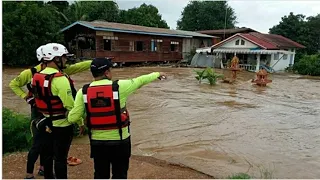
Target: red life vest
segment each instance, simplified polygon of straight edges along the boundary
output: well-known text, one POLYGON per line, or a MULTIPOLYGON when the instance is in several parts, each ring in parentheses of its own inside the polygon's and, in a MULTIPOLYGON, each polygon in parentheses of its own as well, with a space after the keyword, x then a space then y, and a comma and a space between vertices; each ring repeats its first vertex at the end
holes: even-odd
POLYGON ((122 128, 129 126, 130 122, 129 114, 126 108, 120 108, 119 88, 118 81, 113 81, 112 85, 90 86, 90 84, 84 85, 82 90, 83 94, 84 103, 85 103, 87 118, 87 125, 90 133, 90 129, 99 130, 104 130, 119 129, 119 133, 122 140, 122 128))
POLYGON ((37 106, 38 111, 46 115, 61 115, 50 119, 54 120, 61 119, 66 117, 65 114, 67 110, 65 109, 61 100, 58 96, 54 96, 51 91, 51 87, 52 79, 56 77, 59 77, 64 76, 68 78, 71 88, 75 88, 71 79, 60 72, 59 72, 51 74, 47 75, 48 74, 35 73, 33 77, 31 82, 33 94, 35 98, 36 108, 37 106))

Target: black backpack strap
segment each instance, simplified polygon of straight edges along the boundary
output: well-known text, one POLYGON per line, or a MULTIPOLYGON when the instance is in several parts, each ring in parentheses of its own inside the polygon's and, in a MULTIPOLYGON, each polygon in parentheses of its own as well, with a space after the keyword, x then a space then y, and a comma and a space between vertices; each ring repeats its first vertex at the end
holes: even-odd
MULTIPOLYGON (((32 73, 32 78, 36 72, 37 74, 37 69, 34 67, 30 68, 30 69, 32 73)), ((26 85, 29 92, 32 92, 32 87, 31 82, 26 85)))
POLYGON ((77 91, 74 85, 73 81, 70 77, 70 76, 64 73, 62 73, 66 76, 64 77, 67 77, 68 80, 71 88, 73 98, 75 99, 77 92, 77 91))
POLYGON ((32 78, 36 72, 37 74, 37 69, 34 67, 33 67, 30 69, 32 73, 32 78))
POLYGON ((116 118, 117 124, 117 126, 119 130, 120 139, 122 140, 122 127, 121 116, 120 99, 119 89, 118 80, 114 81, 113 80, 112 86, 113 96, 115 111, 116 118))
POLYGON ((29 92, 32 92, 32 87, 31 83, 29 83, 26 85, 29 92))
POLYGON ((83 96, 83 100, 85 105, 86 113, 86 125, 88 128, 88 133, 90 141, 91 142, 92 133, 91 132, 92 126, 90 120, 91 115, 89 111, 87 95, 88 87, 89 89, 90 84, 85 84, 82 89, 83 96))
POLYGON ((32 80, 35 81, 35 84, 32 85, 32 92, 35 98, 42 99, 44 99, 44 95, 42 91, 42 89, 40 85, 40 82, 38 81, 32 80))

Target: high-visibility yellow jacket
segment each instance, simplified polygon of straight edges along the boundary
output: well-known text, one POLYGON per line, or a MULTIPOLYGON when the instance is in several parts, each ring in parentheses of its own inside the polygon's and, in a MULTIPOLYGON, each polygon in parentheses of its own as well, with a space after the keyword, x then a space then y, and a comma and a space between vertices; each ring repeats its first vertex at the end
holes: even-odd
MULTIPOLYGON (((139 77, 127 80, 118 80, 119 89, 120 103, 121 109, 125 107, 128 96, 144 85, 145 85, 155 80, 160 76, 160 72, 156 72, 145 75, 139 76, 139 77)), ((67 120, 71 123, 76 123, 81 117, 85 117, 86 113, 84 101, 83 97, 82 88, 77 92, 73 109, 69 112, 67 120)), ((94 140, 120 140, 120 137, 118 129, 113 130, 91 130, 91 138, 94 140)), ((112 84, 112 81, 105 79, 97 81, 94 81, 89 85, 92 86, 107 85, 112 84)), ((122 138, 124 139, 129 138, 130 134, 128 130, 128 126, 123 128, 122 129, 122 138)))

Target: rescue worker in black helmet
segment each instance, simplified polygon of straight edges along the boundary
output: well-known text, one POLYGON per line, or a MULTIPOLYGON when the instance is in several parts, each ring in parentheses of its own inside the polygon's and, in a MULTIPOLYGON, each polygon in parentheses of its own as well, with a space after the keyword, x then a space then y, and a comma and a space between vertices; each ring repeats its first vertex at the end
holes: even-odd
POLYGON ((112 77, 111 68, 113 65, 110 59, 100 58, 102 59, 96 58, 91 62, 91 72, 95 80, 89 84, 84 85, 77 93, 75 100, 74 108, 68 113, 68 121, 71 123, 76 123, 82 117, 86 116, 86 124, 88 130, 91 148, 91 157, 94 161, 94 179, 110 179, 110 163, 112 167, 112 179, 127 179, 127 174, 129 167, 129 161, 131 154, 130 125, 130 119, 128 110, 126 108, 126 103, 128 96, 144 85, 160 78, 165 78, 165 74, 160 72, 155 72, 135 78, 126 80, 118 80, 112 81, 112 77))

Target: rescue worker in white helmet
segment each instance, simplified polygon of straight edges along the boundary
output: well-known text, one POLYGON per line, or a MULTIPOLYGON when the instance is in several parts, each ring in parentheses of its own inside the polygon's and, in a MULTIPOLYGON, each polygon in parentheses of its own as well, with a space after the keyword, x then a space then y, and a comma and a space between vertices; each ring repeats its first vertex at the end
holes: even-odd
MULTIPOLYGON (((42 148, 44 159, 44 179, 53 179, 53 158, 54 160, 54 167, 56 178, 61 179, 67 179, 67 158, 73 135, 73 125, 66 120, 66 117, 69 111, 73 108, 74 102, 73 91, 75 91, 73 81, 65 74, 61 71, 66 67, 67 56, 74 56, 69 53, 65 46, 57 43, 49 43, 42 48, 43 62, 46 66, 42 71, 35 73, 31 81, 33 94, 35 99, 35 104, 39 112, 40 112, 46 117, 41 119, 37 119, 35 123, 37 129, 41 132, 44 137, 44 141, 42 148)), ((83 119, 79 119, 79 126, 83 127, 83 119)))
MULTIPOLYGON (((34 74, 43 70, 47 66, 43 61, 42 48, 45 46, 43 45, 36 50, 36 56, 39 62, 37 66, 27 69, 23 71, 15 78, 9 83, 9 86, 15 94, 23 99, 30 105, 31 109, 31 130, 33 142, 28 154, 27 161, 27 170, 26 179, 30 179, 34 178, 33 172, 34 170, 34 165, 38 158, 39 154, 41 154, 41 142, 43 138, 40 134, 38 130, 35 125, 34 120, 43 117, 42 113, 39 113, 35 105, 34 97, 32 93, 31 80, 34 74), (26 93, 22 87, 27 85, 28 92, 26 93)), ((70 75, 82 72, 89 70, 92 60, 84 60, 84 61, 68 66, 62 71, 69 75, 70 75)), ((37 175, 44 176, 43 165, 43 157, 44 156, 40 155, 40 167, 37 175)))
POLYGON ((91 157, 94 161, 94 179, 110 179, 110 163, 112 166, 112 179, 127 179, 127 174, 129 167, 129 161, 131 154, 131 147, 130 132, 129 128, 130 122, 129 114, 126 108, 126 103, 128 96, 135 92, 139 88, 161 77, 165 78, 165 74, 157 72, 152 73, 127 80, 120 80, 112 81, 111 67, 113 66, 110 59, 97 59, 92 60, 91 69, 94 80, 92 83, 84 85, 83 88, 78 90, 76 97, 74 107, 68 114, 68 121, 72 123, 78 122, 80 118, 86 116, 86 126, 88 127, 88 131, 91 148, 91 157))

